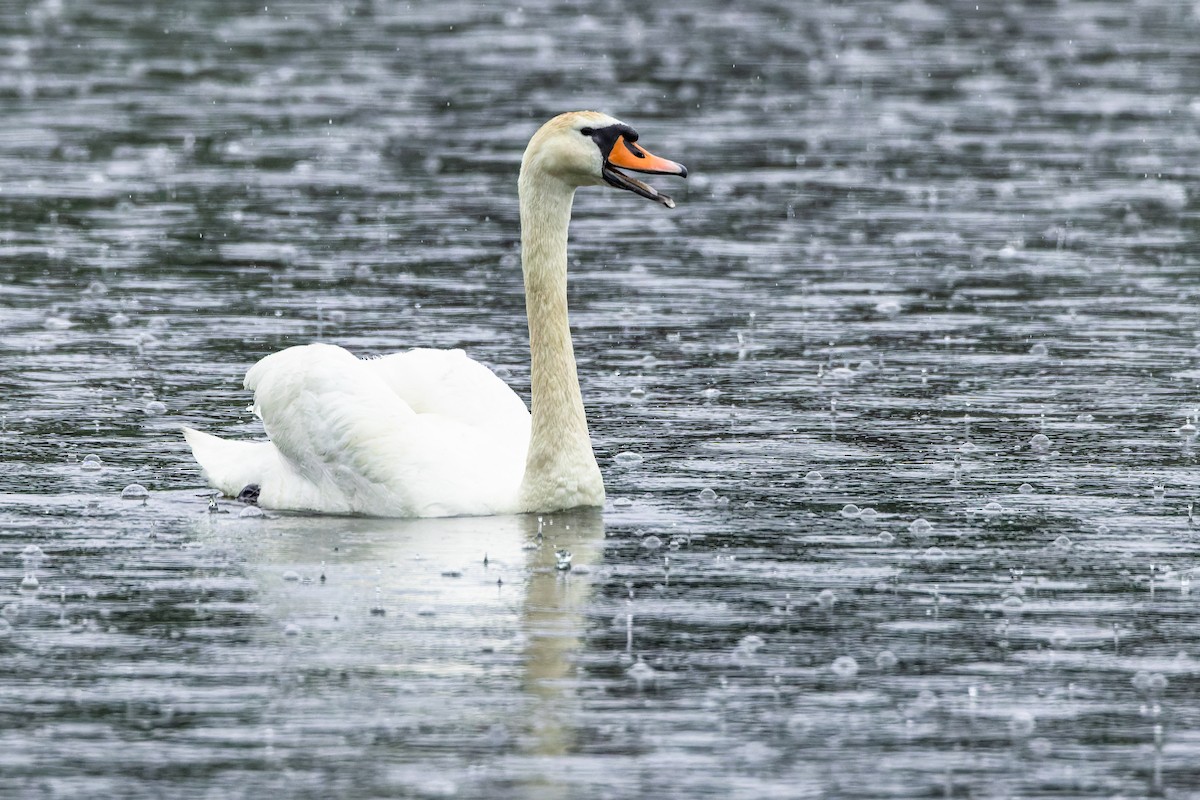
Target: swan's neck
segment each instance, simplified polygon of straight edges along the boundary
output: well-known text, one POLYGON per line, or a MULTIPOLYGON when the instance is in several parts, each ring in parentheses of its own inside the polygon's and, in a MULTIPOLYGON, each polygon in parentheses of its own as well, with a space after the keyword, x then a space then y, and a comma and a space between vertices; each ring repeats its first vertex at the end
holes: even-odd
POLYGON ((519 185, 523 267, 531 353, 531 434, 521 492, 521 504, 524 511, 546 511, 603 503, 604 493, 602 479, 592 451, 573 350, 567 310, 567 240, 574 187, 535 171, 523 169, 519 185))

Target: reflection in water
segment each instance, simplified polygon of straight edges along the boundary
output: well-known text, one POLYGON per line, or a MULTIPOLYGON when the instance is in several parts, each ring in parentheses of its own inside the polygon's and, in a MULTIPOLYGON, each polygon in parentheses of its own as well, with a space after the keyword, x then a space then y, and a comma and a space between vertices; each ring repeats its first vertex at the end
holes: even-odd
MULTIPOLYGON (((586 609, 593 600, 592 576, 600 565, 604 535, 603 515, 596 509, 586 509, 549 515, 415 520, 395 520, 343 517, 325 518, 314 531, 312 518, 283 516, 262 521, 264 535, 243 539, 235 546, 247 556, 246 568, 258 576, 264 619, 272 640, 298 638, 303 647, 293 650, 285 668, 302 674, 334 668, 358 669, 370 664, 417 689, 417 705, 432 701, 448 717, 461 712, 484 739, 531 759, 531 770, 523 779, 534 797, 568 796, 563 772, 545 759, 574 752, 580 708, 575 696, 577 661, 584 634, 586 609), (495 685, 496 665, 511 660, 513 686, 495 685), (467 708, 456 709, 455 700, 468 692, 467 708), (571 570, 559 569, 569 557, 571 570), (378 604, 384 613, 371 614, 378 604)), ((425 722, 402 696, 368 712, 381 727, 402 729, 425 722)), ((199 524, 203 541, 218 542, 238 528, 239 521, 208 515, 199 524)), ((279 723, 269 723, 277 740, 279 723)), ((295 710, 285 703, 277 713, 295 710)), ((406 757, 402 746, 392 756, 406 757)))

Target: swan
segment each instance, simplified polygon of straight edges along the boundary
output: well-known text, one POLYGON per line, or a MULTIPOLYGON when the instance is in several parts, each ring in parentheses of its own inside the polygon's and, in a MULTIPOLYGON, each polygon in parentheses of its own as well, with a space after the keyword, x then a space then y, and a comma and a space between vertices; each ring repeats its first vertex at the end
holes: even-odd
POLYGON ((225 495, 254 499, 265 508, 306 512, 397 517, 479 516, 553 511, 604 504, 604 483, 592 449, 575 363, 567 309, 567 236, 576 188, 607 184, 674 209, 674 200, 624 171, 687 177, 686 167, 645 151, 634 128, 598 112, 572 112, 553 117, 533 135, 523 155, 518 181, 522 262, 531 353, 531 409, 496 375, 460 350, 414 349, 374 359, 360 359, 341 347, 320 343, 291 347, 263 358, 248 370, 243 386, 254 393, 253 410, 261 419, 270 441, 230 441, 184 426, 183 434, 207 482, 225 495))

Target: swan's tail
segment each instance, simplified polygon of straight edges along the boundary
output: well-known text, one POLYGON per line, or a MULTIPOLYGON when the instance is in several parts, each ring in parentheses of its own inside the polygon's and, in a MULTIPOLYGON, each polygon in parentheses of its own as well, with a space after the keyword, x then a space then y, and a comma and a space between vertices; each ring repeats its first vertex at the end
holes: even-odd
POLYGON ((237 496, 247 485, 261 485, 278 467, 279 462, 278 453, 271 442, 251 442, 227 440, 183 426, 182 432, 203 472, 208 484, 228 496, 237 496))

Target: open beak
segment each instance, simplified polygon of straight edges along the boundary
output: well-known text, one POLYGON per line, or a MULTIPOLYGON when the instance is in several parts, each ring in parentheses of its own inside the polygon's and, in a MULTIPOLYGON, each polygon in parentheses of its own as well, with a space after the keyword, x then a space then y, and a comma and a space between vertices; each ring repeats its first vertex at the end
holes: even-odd
POLYGON ((659 203, 668 208, 674 208, 675 203, 669 196, 662 194, 647 184, 621 172, 616 168, 643 173, 673 175, 686 179, 687 171, 683 165, 653 155, 635 143, 629 141, 622 135, 617 138, 604 163, 601 176, 612 186, 629 191, 659 203))

